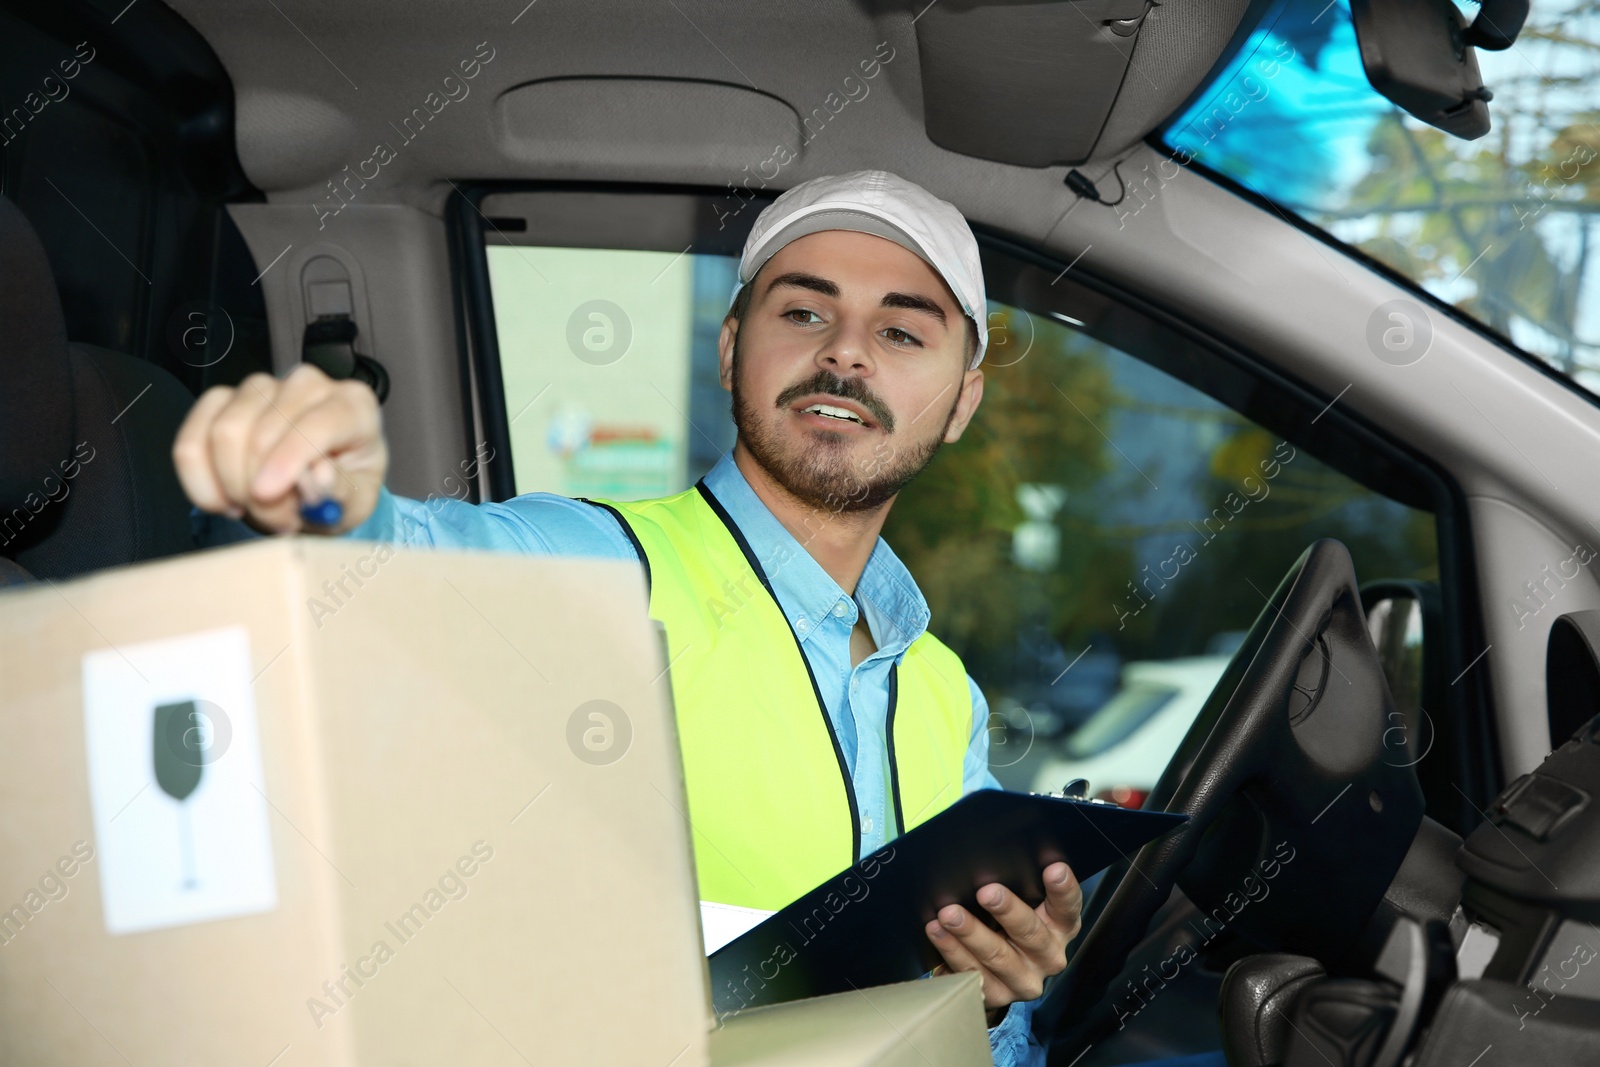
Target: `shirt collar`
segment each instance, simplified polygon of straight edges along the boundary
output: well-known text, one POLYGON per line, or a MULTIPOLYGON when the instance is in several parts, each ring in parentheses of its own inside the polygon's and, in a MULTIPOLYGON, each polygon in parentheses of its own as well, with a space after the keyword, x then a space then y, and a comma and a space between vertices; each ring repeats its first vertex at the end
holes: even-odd
MULTIPOLYGON (((796 635, 805 643, 847 594, 770 511, 745 478, 729 450, 702 479, 736 525, 763 569, 796 635)), ((869 618, 884 624, 887 632, 873 634, 880 650, 898 654, 926 630, 931 612, 912 575, 880 536, 871 553, 856 588, 856 602, 870 607, 869 618)), ((846 604, 849 617, 855 618, 855 604, 846 604)))

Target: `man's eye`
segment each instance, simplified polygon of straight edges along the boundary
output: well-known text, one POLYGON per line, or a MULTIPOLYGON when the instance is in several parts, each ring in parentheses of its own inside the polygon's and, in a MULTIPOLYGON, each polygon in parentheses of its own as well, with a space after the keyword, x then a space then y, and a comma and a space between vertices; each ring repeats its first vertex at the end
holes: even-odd
POLYGON ((920 345, 918 339, 901 328, 891 327, 884 331, 886 337, 893 343, 899 345, 909 344, 920 345))
POLYGON ((803 325, 810 325, 822 322, 820 315, 809 309, 795 309, 784 313, 785 317, 789 317, 793 321, 803 325), (795 318, 795 316, 810 316, 810 319, 800 318, 795 318))

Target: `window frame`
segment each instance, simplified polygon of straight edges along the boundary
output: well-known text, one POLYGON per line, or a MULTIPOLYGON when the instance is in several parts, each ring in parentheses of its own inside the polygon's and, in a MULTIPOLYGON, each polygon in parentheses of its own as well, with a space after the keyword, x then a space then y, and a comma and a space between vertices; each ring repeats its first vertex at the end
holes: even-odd
MULTIPOLYGON (((1458 483, 1431 458, 1389 435, 1384 429, 1278 367, 1258 351, 1212 332, 1159 302, 1080 266, 1073 269, 1069 286, 1049 288, 1064 295, 1080 290, 1173 334, 1192 347, 1188 366, 1159 362, 1104 337, 1100 339, 1218 401, 1372 491, 1435 515, 1443 622, 1431 638, 1451 675, 1474 659, 1485 642, 1467 501, 1458 483), (1218 386, 1217 375, 1258 388, 1272 403, 1245 407, 1218 386), (1396 494, 1396 479, 1409 483, 1407 500, 1396 494)), ((578 193, 730 200, 731 190, 689 185, 567 181, 459 182, 447 213, 459 309, 468 424, 495 450, 479 487, 482 500, 505 500, 515 492, 486 251, 491 222, 480 206, 493 193, 578 193)), ((1441 719, 1448 720, 1448 777, 1462 789, 1460 801, 1438 796, 1435 818, 1463 834, 1480 819, 1477 810, 1498 792, 1502 777, 1487 664, 1444 689, 1441 719)), ((1069 265, 1055 254, 998 230, 975 224, 973 228, 988 271, 996 255, 1059 278, 1069 265)), ((698 226, 688 252, 727 254, 773 195, 755 194, 740 213, 739 225, 719 234, 698 226)), ((636 241, 585 246, 679 251, 636 241)), ((991 297, 1034 314, 1049 314, 1045 309, 1017 303, 1006 294, 991 292, 991 297)))

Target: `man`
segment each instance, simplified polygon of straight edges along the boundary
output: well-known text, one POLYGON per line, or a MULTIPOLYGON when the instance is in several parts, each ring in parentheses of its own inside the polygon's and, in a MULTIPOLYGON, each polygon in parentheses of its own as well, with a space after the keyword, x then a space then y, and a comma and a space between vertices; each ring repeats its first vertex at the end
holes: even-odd
MULTIPOLYGON (((499 504, 424 507, 383 490, 386 451, 371 390, 301 367, 281 382, 260 375, 201 396, 174 445, 179 474, 195 505, 279 534, 300 531, 303 497, 331 497, 342 504, 343 520, 325 532, 418 544, 639 559, 646 567, 652 615, 666 624, 702 899, 775 910, 976 788, 999 788, 987 768, 987 703, 954 654, 926 631, 929 611, 911 576, 878 535, 898 491, 965 430, 982 397, 987 304, 976 242, 957 209, 893 174, 869 171, 808 181, 783 195, 759 216, 743 252, 735 295, 719 338, 721 383, 731 394, 738 441, 696 488, 661 500, 621 503, 530 494, 499 504)), ((1004 928, 999 934, 955 904, 944 908, 925 930, 950 970, 980 973, 997 1064, 1044 1059, 1027 1026, 1044 979, 1065 967, 1065 946, 1079 927, 1081 891, 1066 863, 1044 868, 1047 901, 1032 909, 998 883, 980 888, 978 900, 1004 928)))

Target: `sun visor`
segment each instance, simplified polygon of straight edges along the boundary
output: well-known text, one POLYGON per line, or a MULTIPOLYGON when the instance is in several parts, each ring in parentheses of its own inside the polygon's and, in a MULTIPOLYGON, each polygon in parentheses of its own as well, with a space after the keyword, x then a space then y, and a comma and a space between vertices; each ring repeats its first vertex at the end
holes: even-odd
POLYGON ((522 84, 502 94, 496 104, 496 136, 504 152, 514 159, 547 165, 564 163, 588 167, 607 164, 636 168, 641 158, 669 166, 705 168, 711 172, 757 175, 763 167, 773 172, 794 162, 801 154, 799 115, 786 103, 766 94, 731 84, 663 78, 569 77, 522 84))
POLYGON ((940 147, 999 162, 1037 167, 1084 162, 1091 153, 1120 90, 1149 5, 1146 0, 1073 0, 1047 3, 933 5, 917 21, 927 134, 940 147))
POLYGON ((964 1, 931 5, 916 21, 927 134, 935 144, 955 152, 1008 164, 1037 167, 1082 163, 1090 157, 1126 79, 1142 76, 1129 66, 1151 5, 1147 0, 1075 0, 1020 4, 964 1))

